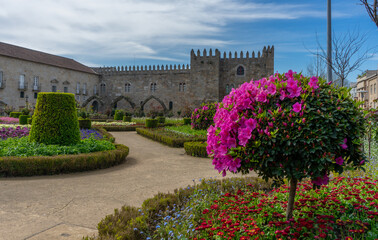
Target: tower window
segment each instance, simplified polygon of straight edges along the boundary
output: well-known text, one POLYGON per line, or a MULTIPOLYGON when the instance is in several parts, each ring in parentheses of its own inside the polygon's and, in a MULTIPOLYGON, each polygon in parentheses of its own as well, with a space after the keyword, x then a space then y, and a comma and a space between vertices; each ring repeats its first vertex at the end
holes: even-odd
POLYGON ((100 92, 101 94, 105 94, 106 88, 106 87, 105 83, 101 83, 103 84, 100 84, 100 92))
POLYGON ((237 69, 237 75, 239 76, 243 76, 244 74, 244 68, 241 66, 240 65, 237 69))
POLYGON ((125 92, 130 92, 131 90, 131 84, 130 83, 126 83, 125 86, 125 92))
POLYGON ((153 92, 157 91, 156 90, 156 85, 158 84, 154 83, 151 83, 150 87, 150 91, 153 92))

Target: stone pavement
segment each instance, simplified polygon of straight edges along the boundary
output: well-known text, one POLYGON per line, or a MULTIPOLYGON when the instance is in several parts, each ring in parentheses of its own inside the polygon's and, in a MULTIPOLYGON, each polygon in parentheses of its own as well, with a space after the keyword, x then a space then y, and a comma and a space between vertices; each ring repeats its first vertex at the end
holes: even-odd
POLYGON ((0 178, 0 240, 78 240, 84 236, 97 234, 96 228, 99 221, 107 215, 113 213, 115 208, 120 208, 125 205, 140 207, 143 201, 159 192, 173 192, 174 188, 184 187, 193 184, 193 179, 208 178, 212 177, 221 178, 217 171, 213 169, 210 159, 192 157, 185 154, 183 148, 171 148, 140 136, 133 132, 112 132, 117 142, 130 147, 130 152, 125 163, 108 169, 79 173, 50 176, 7 178, 0 178))

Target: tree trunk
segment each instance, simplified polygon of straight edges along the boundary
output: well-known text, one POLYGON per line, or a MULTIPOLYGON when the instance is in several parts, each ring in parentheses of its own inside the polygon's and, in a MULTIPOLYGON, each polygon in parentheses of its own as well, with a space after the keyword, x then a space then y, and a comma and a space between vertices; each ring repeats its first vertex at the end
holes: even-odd
POLYGON ((286 214, 286 219, 287 221, 292 218, 293 215, 294 203, 296 191, 298 180, 294 178, 291 178, 290 183, 290 189, 288 202, 286 214))

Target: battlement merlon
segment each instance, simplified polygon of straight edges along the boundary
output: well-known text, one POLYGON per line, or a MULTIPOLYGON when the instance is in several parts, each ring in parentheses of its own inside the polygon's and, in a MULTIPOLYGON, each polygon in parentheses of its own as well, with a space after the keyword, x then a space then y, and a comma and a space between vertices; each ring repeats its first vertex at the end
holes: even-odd
POLYGON ((269 47, 264 46, 263 50, 260 52, 259 50, 256 55, 254 51, 251 52, 251 56, 248 50, 245 55, 243 51, 240 52, 238 57, 238 53, 235 51, 233 55, 232 52, 229 52, 228 54, 224 51, 222 59, 236 59, 234 60, 241 59, 257 59, 261 58, 274 57, 274 46, 267 46, 269 47), (228 55, 228 58, 227 56, 228 55))
POLYGON ((178 65, 174 64, 174 65, 152 65, 146 66, 148 65, 136 66, 125 66, 103 67, 92 67, 93 70, 99 74, 109 75, 116 74, 120 74, 153 73, 165 73, 169 72, 176 73, 182 73, 187 72, 190 68, 191 67, 187 64, 178 65))

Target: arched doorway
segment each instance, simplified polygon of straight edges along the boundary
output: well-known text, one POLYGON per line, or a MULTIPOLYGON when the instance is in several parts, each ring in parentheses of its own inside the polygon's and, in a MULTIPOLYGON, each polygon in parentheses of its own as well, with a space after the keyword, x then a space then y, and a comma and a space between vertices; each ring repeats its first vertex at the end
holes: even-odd
POLYGON ((96 100, 92 102, 91 106, 91 110, 95 112, 99 112, 98 111, 99 104, 96 100))

